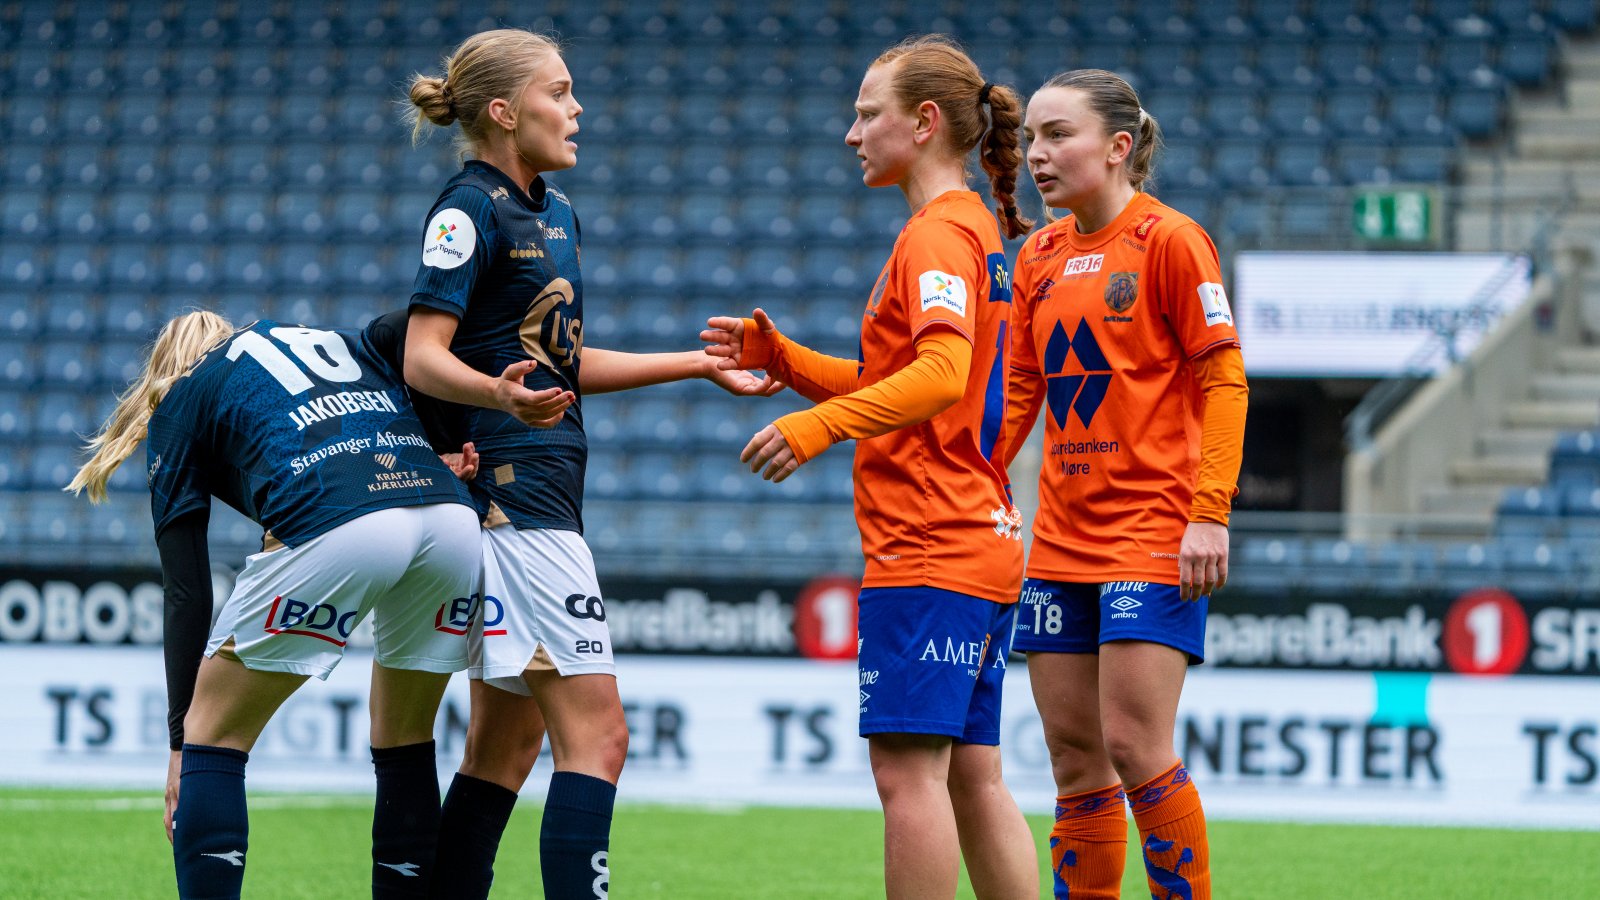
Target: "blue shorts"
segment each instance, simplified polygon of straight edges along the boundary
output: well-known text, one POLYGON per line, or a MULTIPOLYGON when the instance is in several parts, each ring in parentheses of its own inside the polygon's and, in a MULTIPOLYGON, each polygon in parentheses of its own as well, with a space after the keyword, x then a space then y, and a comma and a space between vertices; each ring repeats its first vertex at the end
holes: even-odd
POLYGON ((858 663, 861 735, 904 733, 946 735, 965 744, 998 745, 1002 687, 1016 604, 1003 604, 933 587, 864 588, 859 594, 858 663))
POLYGON ((1027 578, 1023 583, 1013 648, 1021 652, 1096 653, 1100 644, 1121 640, 1143 641, 1171 646, 1189 655, 1191 664, 1203 661, 1208 596, 1194 601, 1182 601, 1178 585, 1143 582, 1069 583, 1027 578))

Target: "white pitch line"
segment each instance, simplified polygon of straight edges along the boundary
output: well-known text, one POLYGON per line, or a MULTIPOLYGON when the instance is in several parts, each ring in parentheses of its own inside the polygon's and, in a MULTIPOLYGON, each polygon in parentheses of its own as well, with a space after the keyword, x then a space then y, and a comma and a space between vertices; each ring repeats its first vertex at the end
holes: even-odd
MULTIPOLYGON (((78 799, 64 798, 0 798, 0 812, 70 811, 105 812, 151 810, 162 810, 164 805, 162 796, 78 799)), ((369 797, 355 796, 270 796, 250 797, 248 804, 251 809, 302 809, 371 808, 373 800, 369 797)))

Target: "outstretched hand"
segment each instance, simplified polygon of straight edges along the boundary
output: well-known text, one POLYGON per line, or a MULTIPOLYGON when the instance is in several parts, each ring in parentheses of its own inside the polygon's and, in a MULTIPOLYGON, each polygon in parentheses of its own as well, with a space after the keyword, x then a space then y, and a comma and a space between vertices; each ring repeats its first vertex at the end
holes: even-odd
MULTIPOLYGON (((760 364, 744 358, 744 335, 745 321, 737 317, 716 316, 708 319, 706 330, 702 331, 700 337, 707 345, 704 349, 707 354, 717 359, 717 368, 724 370, 751 369, 761 368, 760 364)), ((777 329, 770 317, 760 308, 756 308, 751 316, 763 334, 774 334, 777 329)))
POLYGON ((441 454, 441 459, 461 481, 471 481, 478 472, 480 457, 476 451, 474 443, 468 442, 463 444, 461 452, 455 453, 441 454))
POLYGON ((782 433, 775 425, 770 424, 753 436, 741 453, 740 461, 749 465, 751 473, 759 473, 762 478, 777 483, 782 482, 802 465, 782 433))
POLYGON ((530 427, 549 428, 559 424, 568 408, 576 399, 572 392, 561 388, 550 388, 533 392, 525 387, 523 379, 537 367, 537 361, 525 360, 509 365, 495 382, 494 395, 497 406, 530 427))
POLYGON ((173 841, 174 816, 180 793, 181 751, 170 751, 164 797, 164 813, 163 818, 166 835, 170 845, 173 841))
POLYGON ((786 386, 768 374, 760 378, 747 371, 735 369, 726 370, 713 366, 707 373, 705 377, 714 384, 731 394, 738 396, 771 396, 783 390, 786 386))

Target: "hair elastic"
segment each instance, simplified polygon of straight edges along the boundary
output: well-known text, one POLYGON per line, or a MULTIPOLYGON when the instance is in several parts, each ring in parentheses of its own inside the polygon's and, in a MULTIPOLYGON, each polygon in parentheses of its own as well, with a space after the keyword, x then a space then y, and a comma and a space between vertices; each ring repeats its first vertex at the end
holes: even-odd
POLYGON ((980 90, 978 97, 978 101, 980 105, 984 105, 988 104, 991 90, 995 86, 991 83, 985 82, 980 90))

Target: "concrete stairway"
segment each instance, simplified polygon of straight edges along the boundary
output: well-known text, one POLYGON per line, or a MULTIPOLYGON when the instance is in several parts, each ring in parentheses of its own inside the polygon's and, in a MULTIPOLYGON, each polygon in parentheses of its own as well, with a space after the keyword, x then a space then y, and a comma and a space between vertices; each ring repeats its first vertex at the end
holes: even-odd
MULTIPOLYGON (((1456 249, 1468 251, 1518 251, 1527 249, 1541 221, 1567 204, 1557 224, 1563 237, 1580 236, 1600 240, 1600 37, 1569 42, 1562 55, 1562 75, 1556 87, 1519 95, 1513 102, 1510 136, 1495 147, 1469 150, 1463 161, 1454 221, 1456 249)), ((1478 433, 1470 452, 1448 462, 1449 486, 1427 491, 1421 498, 1423 510, 1456 519, 1464 529, 1476 525, 1486 530, 1493 522, 1493 511, 1506 487, 1542 485, 1547 475, 1549 451, 1558 432, 1600 427, 1600 346, 1563 347, 1552 358, 1527 361, 1537 372, 1527 396, 1508 405, 1499 424, 1478 433)), ((1600 274, 1591 269, 1583 288, 1585 329, 1591 342, 1600 331, 1600 274)))

